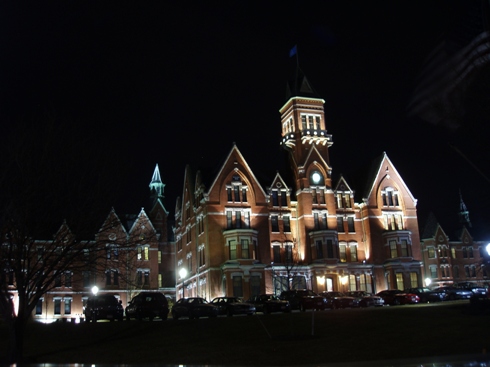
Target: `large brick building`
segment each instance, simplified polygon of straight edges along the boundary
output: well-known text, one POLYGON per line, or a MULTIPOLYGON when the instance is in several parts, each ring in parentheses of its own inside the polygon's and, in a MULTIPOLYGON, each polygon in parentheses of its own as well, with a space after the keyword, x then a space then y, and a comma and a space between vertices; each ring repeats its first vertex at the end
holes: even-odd
MULTIPOLYGON (((27 271, 31 277, 38 271, 51 273, 58 272, 53 278, 53 284, 48 285, 48 289, 37 303, 33 313, 33 318, 38 321, 49 322, 61 319, 75 320, 83 319, 83 309, 95 286, 99 294, 109 293, 115 295, 125 307, 133 296, 144 290, 161 291, 171 298, 175 298, 174 245, 169 239, 168 228, 168 213, 163 204, 164 185, 161 180, 159 169, 157 164, 150 185, 151 204, 148 213, 143 207, 137 215, 126 215, 119 217, 115 210, 111 210, 92 239, 76 240, 77 234, 72 232, 67 224, 63 223, 51 240, 36 240, 25 244, 29 250, 31 264, 27 271), (61 258, 66 251, 66 256, 78 251, 79 256, 74 256, 67 268, 61 258), (61 265, 67 270, 58 271, 61 265)), ((13 275, 6 277, 8 290, 11 295, 15 310, 19 300, 16 289, 18 280, 13 275)), ((4 233, 6 241, 3 245, 9 246, 9 236, 4 233)), ((11 247, 15 249, 15 239, 11 247)))
POLYGON ((217 174, 207 183, 202 178, 208 175, 186 166, 182 195, 175 204, 176 275, 184 267, 184 276, 177 275, 177 296, 200 296, 210 299, 217 296, 234 295, 246 298, 259 293, 278 293, 285 288, 309 288, 316 291, 333 290, 365 290, 373 292, 388 288, 403 288, 421 286, 423 282, 423 270, 417 219, 416 200, 391 161, 385 153, 381 154, 357 188, 345 177, 339 177, 334 183, 328 151, 334 140, 327 130, 323 100, 316 95, 305 76, 301 76, 288 86, 290 93, 286 102, 281 108, 277 131, 283 131, 281 144, 289 156, 289 172, 279 172, 267 182, 260 182, 235 143, 217 174))
POLYGON ((479 241, 473 238, 472 233, 473 228, 469 216, 469 212, 461 197, 460 200, 460 213, 459 211, 460 222, 458 226, 448 228, 456 228, 456 231, 445 230, 432 212, 427 221, 421 234, 421 245, 423 257, 424 271, 427 279, 426 284, 432 287, 456 284, 469 282, 488 287, 490 283, 488 264, 488 255, 486 247, 490 243, 487 241, 479 241))

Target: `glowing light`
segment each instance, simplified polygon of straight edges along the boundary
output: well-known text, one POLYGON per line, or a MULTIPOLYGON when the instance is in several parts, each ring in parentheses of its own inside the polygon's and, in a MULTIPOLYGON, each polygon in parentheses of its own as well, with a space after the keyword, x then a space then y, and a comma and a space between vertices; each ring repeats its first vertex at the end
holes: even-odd
POLYGON ((95 284, 91 289, 93 295, 96 296, 99 290, 99 289, 95 284))
POLYGON ((179 276, 180 274, 181 279, 185 279, 187 275, 187 270, 185 268, 181 268, 179 271, 179 276))
POLYGON ((490 243, 488 244, 487 244, 485 248, 486 250, 488 255, 490 256, 490 243))
POLYGON ((341 276, 340 279, 342 285, 346 285, 348 281, 348 276, 341 276))
POLYGON ((431 283, 431 279, 429 278, 425 278, 425 280, 424 281, 426 286, 429 286, 431 283))
POLYGON ((317 172, 314 172, 312 176, 312 179, 314 183, 319 183, 321 179, 321 175, 317 172))
POLYGON ((324 285, 325 283, 325 276, 317 276, 317 283, 320 285, 324 285))

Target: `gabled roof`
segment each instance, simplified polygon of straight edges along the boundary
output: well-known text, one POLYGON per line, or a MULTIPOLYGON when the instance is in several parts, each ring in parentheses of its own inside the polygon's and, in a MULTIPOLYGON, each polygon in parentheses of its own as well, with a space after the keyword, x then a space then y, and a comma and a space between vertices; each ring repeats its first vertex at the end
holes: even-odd
POLYGON ((111 208, 110 212, 109 213, 103 223, 101 227, 104 228, 104 224, 107 223, 109 223, 111 221, 111 217, 114 217, 114 220, 119 223, 121 228, 126 235, 128 233, 126 228, 123 224, 119 217, 116 213, 114 208, 111 208))
POLYGON ((264 197, 266 196, 264 189, 257 178, 256 177, 253 171, 248 164, 239 150, 235 143, 233 143, 233 146, 223 164, 221 167, 220 171, 218 173, 215 177, 212 183, 207 191, 209 192, 213 191, 214 187, 221 176, 223 172, 223 170, 226 166, 228 161, 233 158, 231 157, 236 154, 242 162, 242 163, 248 171, 250 174, 252 178, 256 182, 264 197))
POLYGON ((421 238, 422 240, 432 238, 435 236, 438 227, 440 226, 438 222, 436 217, 433 212, 430 212, 426 222, 422 231, 421 232, 421 238))
POLYGON ((354 192, 349 185, 345 179, 343 175, 342 174, 334 190, 337 191, 347 191, 354 192))
POLYGON ((144 210, 144 208, 141 208, 141 210, 133 224, 130 229, 129 233, 131 233, 135 230, 138 223, 144 220, 150 225, 152 231, 156 232, 156 230, 153 225, 151 221, 144 210))
POLYGON ((385 152, 376 159, 373 163, 372 168, 368 177, 366 190, 363 199, 365 198, 369 200, 370 196, 374 193, 376 193, 375 187, 378 178, 396 175, 403 188, 408 194, 411 200, 416 204, 417 201, 413 196, 408 187, 385 152), (383 172, 384 169, 387 172, 383 172))
POLYGON ((290 187, 288 187, 288 186, 281 176, 279 172, 276 172, 276 174, 271 184, 270 188, 284 188, 289 190, 287 191, 290 191, 290 187))

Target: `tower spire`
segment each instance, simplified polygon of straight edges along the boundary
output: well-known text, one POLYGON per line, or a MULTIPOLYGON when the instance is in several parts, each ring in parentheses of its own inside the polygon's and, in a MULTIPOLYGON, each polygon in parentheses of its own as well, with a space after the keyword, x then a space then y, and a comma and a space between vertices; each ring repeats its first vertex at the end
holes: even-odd
POLYGON ((161 178, 158 164, 156 164, 152 179, 149 185, 151 194, 150 193, 151 200, 152 198, 153 203, 158 199, 163 199, 164 197, 164 189, 165 185, 162 181, 161 178))
POLYGON ((469 217, 469 212, 462 198, 461 190, 459 191, 460 197, 460 209, 459 213, 460 221, 463 225, 467 225, 468 227, 472 227, 469 217))

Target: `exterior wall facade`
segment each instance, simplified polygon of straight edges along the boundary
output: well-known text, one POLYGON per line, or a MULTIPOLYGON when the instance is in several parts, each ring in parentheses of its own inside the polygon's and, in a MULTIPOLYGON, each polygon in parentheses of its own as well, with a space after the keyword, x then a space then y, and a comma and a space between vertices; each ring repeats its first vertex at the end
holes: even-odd
MULTIPOLYGON (((168 214, 162 203, 164 186, 160 179, 157 165, 150 188, 152 188, 152 208, 148 216, 143 208, 138 215, 120 219, 114 210, 111 211, 92 240, 83 240, 70 251, 76 250, 81 253, 71 264, 69 268, 53 278, 53 283, 43 295, 32 312, 34 321, 49 322, 60 320, 74 322, 83 320, 84 306, 88 298, 94 294, 93 289, 97 287, 97 294, 111 293, 122 302, 123 308, 136 295, 143 290, 160 291, 170 298, 175 300, 175 256, 174 243, 168 239, 168 214), (84 246, 81 252, 79 246, 84 246)), ((56 258, 64 246, 75 246, 71 241, 76 238, 76 234, 72 234, 67 225, 63 223, 53 240, 36 240, 31 244, 26 244, 31 250, 33 258, 43 269, 56 258)), ((14 276, 6 276, 8 291, 12 296, 13 306, 16 313, 19 299, 16 289, 16 280, 14 276)), ((9 246, 10 240, 6 240, 3 246, 9 246)), ((28 268, 27 272, 37 271, 28 268)))
POLYGON ((416 210, 416 200, 385 153, 375 162, 373 174, 365 180, 367 188, 360 200, 343 176, 333 184, 328 149, 333 144, 331 135, 327 134, 322 100, 314 97, 293 97, 280 109, 282 126, 282 144, 288 153, 293 180, 287 182, 279 173, 263 186, 258 181, 238 148, 234 145, 220 170, 208 188, 202 181, 200 171, 194 175, 188 166, 186 170, 182 198, 177 201, 175 222, 176 254, 176 273, 185 268, 186 274, 177 278, 177 297, 200 296, 210 300, 217 296, 232 295, 245 298, 262 293, 279 294, 287 288, 307 288, 318 292, 330 290, 363 290, 374 292, 389 288, 403 289, 422 285, 424 277, 416 210))
POLYGON ((425 270, 426 278, 425 284, 434 287, 469 282, 488 287, 490 284, 489 271, 485 265, 486 259, 483 255, 488 242, 478 241, 474 241, 466 227, 463 228, 461 234, 457 240, 451 240, 438 223, 431 237, 421 239, 421 244, 425 270))

